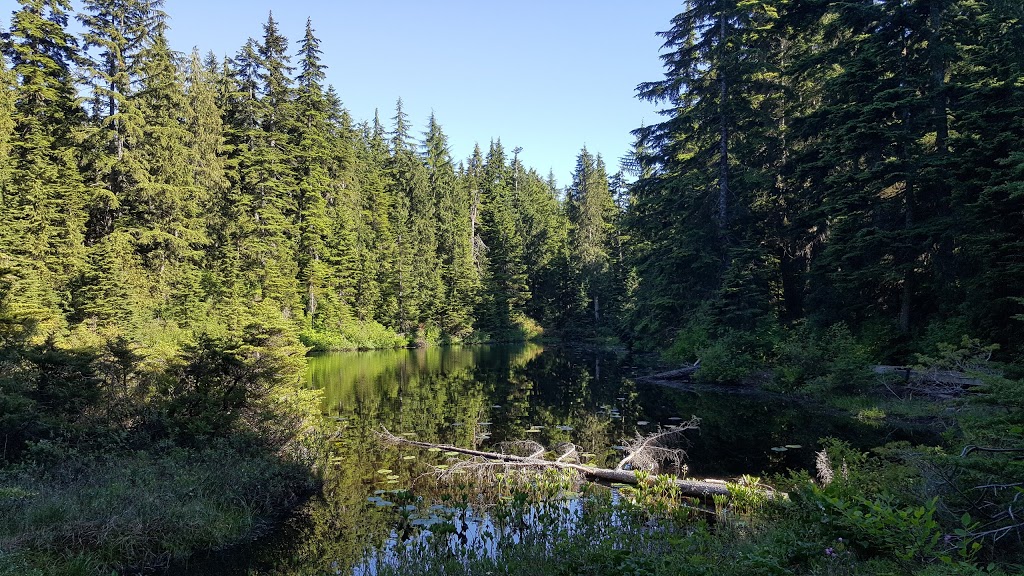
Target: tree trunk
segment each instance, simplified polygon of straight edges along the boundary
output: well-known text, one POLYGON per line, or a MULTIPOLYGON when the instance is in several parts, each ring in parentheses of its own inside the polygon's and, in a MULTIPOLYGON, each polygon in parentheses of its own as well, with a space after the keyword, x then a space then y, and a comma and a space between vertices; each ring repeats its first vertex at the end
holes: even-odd
MULTIPOLYGON (((729 189, 728 160, 728 140, 729 134, 727 104, 728 85, 724 69, 724 64, 720 59, 717 70, 720 94, 719 109, 720 120, 719 165, 719 193, 718 204, 719 230, 721 237, 725 238, 728 225, 728 193, 729 189)), ((723 8, 719 16, 719 43, 721 51, 724 52, 726 41, 726 16, 723 8)))
MULTIPOLYGON (((427 449, 435 448, 481 458, 540 467, 546 467, 577 471, 588 478, 626 484, 637 484, 637 477, 635 471, 600 468, 567 462, 548 461, 541 458, 475 450, 448 445, 415 441, 393 435, 386 431, 380 435, 387 441, 395 444, 411 446, 427 449)), ((685 495, 703 497, 715 495, 730 495, 726 482, 721 480, 699 480, 677 479, 674 482, 685 495)), ((766 493, 774 496, 774 492, 766 489, 766 493)))

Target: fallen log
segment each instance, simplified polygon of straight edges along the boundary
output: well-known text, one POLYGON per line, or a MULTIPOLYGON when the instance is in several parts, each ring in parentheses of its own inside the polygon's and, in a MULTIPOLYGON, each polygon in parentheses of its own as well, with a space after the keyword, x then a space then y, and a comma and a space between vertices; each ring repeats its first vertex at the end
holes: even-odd
MULTIPOLYGON (((475 450, 446 444, 440 444, 417 441, 391 434, 386 428, 379 435, 385 441, 392 444, 409 446, 427 449, 439 449, 484 459, 490 461, 499 461, 518 465, 542 468, 553 468, 576 471, 588 478, 623 484, 638 484, 636 470, 612 469, 595 467, 577 463, 558 460, 545 460, 536 453, 530 456, 521 456, 513 454, 475 450)), ((678 478, 673 481, 682 493, 689 496, 706 497, 717 495, 729 495, 727 482, 722 480, 708 479, 703 480, 678 478)), ((774 497, 778 494, 769 487, 758 486, 768 497, 774 497)), ((627 459, 635 456, 632 451, 627 459)))
POLYGON ((699 368, 699 361, 696 365, 681 368, 639 378, 639 380, 654 381, 672 381, 689 380, 692 376, 699 368))
POLYGON ((981 379, 969 376, 965 373, 951 370, 921 370, 906 366, 898 366, 878 365, 873 367, 874 373, 882 375, 887 374, 896 374, 903 377, 906 382, 915 381, 947 385, 972 386, 980 386, 984 384, 981 379))

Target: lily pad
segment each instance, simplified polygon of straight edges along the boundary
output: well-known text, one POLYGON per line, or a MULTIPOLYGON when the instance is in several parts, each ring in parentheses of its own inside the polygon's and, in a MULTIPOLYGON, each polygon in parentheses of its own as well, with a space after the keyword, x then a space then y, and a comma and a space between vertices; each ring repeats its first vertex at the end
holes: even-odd
POLYGON ((403 457, 403 460, 408 461, 415 460, 416 458, 416 456, 412 455, 408 455, 403 457))
POLYGON ((771 450, 777 452, 784 452, 788 451, 788 448, 784 446, 779 446, 775 447, 772 447, 771 450))
POLYGON ((378 474, 385 475, 392 473, 392 469, 383 468, 376 471, 378 474))
POLYGON ((459 452, 451 451, 445 451, 444 454, 446 456, 458 456, 459 454, 459 452))
POLYGON ((563 431, 572 431, 575 429, 571 426, 570 426, 564 425, 566 426, 557 426, 558 430, 563 431))
POLYGON ((428 448, 428 452, 441 452, 441 449, 436 447, 430 447, 432 448, 428 448))
POLYGON ((802 445, 792 444, 788 445, 785 445, 785 448, 790 449, 798 449, 802 448, 802 445))

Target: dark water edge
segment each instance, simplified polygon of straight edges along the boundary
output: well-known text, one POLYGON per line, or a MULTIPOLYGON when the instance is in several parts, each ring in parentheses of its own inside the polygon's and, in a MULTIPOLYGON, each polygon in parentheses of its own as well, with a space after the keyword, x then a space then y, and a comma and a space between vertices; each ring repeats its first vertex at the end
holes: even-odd
POLYGON ((872 426, 803 399, 727 388, 672 387, 637 381, 633 359, 606 350, 522 344, 326 354, 309 358, 309 381, 326 392, 325 410, 340 429, 332 457, 335 464, 326 468, 322 493, 312 495, 265 537, 224 550, 200 553, 164 572, 172 575, 197 574, 253 575, 348 574, 365 553, 393 539, 395 516, 367 501, 374 491, 409 486, 430 462, 426 454, 406 461, 407 454, 392 448, 370 447, 373 431, 383 425, 393 432, 415 434, 417 439, 486 448, 504 440, 532 438, 548 445, 568 439, 595 453, 599 466, 616 461, 619 453, 614 446, 624 440, 698 415, 702 426, 686 438, 687 465, 691 476, 725 478, 748 474, 760 476, 796 469, 811 470, 820 438, 836 437, 864 449, 897 440, 933 444, 939 437, 933 430, 885 423, 872 426), (397 480, 385 480, 384 469, 397 480))

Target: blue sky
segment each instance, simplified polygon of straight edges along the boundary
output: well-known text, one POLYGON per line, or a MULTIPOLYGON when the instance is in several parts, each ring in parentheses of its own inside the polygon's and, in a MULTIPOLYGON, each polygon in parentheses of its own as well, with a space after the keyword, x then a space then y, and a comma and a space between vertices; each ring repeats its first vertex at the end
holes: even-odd
MULTIPOLYGON (((532 0, 501 2, 460 0, 439 2, 396 0, 358 1, 270 0, 167 0, 164 8, 171 18, 170 42, 176 50, 187 52, 193 48, 232 56, 249 36, 259 38, 270 10, 295 49, 309 16, 322 42, 329 83, 334 85, 356 121, 371 119, 376 107, 389 127, 396 99, 401 96, 417 134, 423 131, 431 110, 437 115, 457 160, 467 157, 476 141, 485 149, 491 138, 500 138, 508 151, 521 145, 523 162, 544 174, 552 168, 560 185, 567 184, 581 146, 603 155, 612 170, 633 141, 629 130, 657 121, 656 107, 633 97, 636 84, 661 78, 660 39, 654 33, 668 28, 670 19, 682 8, 682 0, 594 1, 532 0)), ((5 25, 16 4, 11 0, 0 0, 5 25)))

